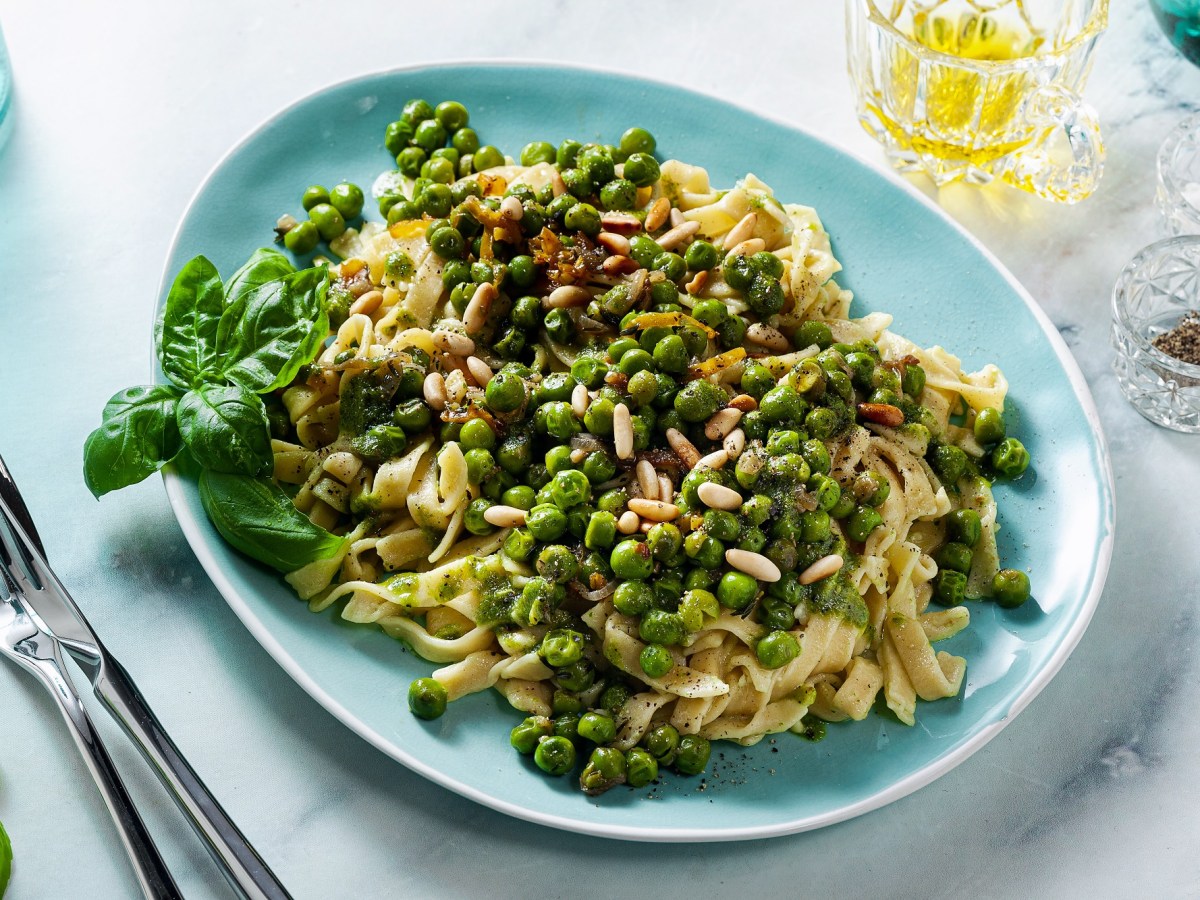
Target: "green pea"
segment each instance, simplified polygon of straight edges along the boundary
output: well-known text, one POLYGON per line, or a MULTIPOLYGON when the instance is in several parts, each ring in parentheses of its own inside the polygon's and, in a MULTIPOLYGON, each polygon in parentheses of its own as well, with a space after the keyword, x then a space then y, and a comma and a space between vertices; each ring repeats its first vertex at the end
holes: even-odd
POLYGON ((654 597, 652 588, 643 582, 637 581, 627 581, 619 585, 613 595, 613 603, 618 612, 630 616, 640 616, 649 611, 653 603, 654 597))
POLYGON ((770 390, 760 399, 758 411, 769 421, 776 422, 786 422, 797 421, 804 415, 805 403, 796 390, 789 385, 778 385, 770 390))
POLYGON ((637 188, 630 180, 623 178, 618 178, 610 181, 601 188, 599 195, 602 205, 609 210, 623 211, 633 209, 636 203, 637 188))
MULTIPOLYGON (((536 564, 536 569, 540 575, 557 584, 566 584, 572 581, 578 574, 578 562, 573 552, 564 545, 551 545, 544 548, 539 555, 536 564)), ((564 665, 567 663, 557 663, 554 665, 564 665)))
POLYGON ((965 474, 968 460, 965 452, 960 448, 953 445, 939 443, 931 446, 928 456, 931 466, 944 484, 954 486, 965 474))
POLYGON ((563 511, 556 506, 549 504, 539 504, 527 513, 526 527, 540 541, 554 541, 561 537, 566 530, 567 524, 566 516, 563 511))
POLYGON ((595 184, 600 185, 613 180, 615 176, 615 163, 610 153, 604 147, 594 144, 588 144, 582 148, 576 160, 577 166, 587 172, 595 184))
POLYGON ((531 296, 526 296, 518 299, 514 304, 510 314, 510 318, 514 324, 522 328, 531 329, 541 325, 543 318, 539 299, 531 296))
POLYGON ((386 127, 384 145, 390 156, 395 157, 408 145, 414 134, 413 124, 402 119, 391 123, 386 127))
POLYGON ((780 668, 788 664, 798 656, 800 651, 800 645, 796 638, 788 631, 772 631, 757 642, 755 649, 758 660, 765 668, 772 669, 780 668))
POLYGON ((283 239, 285 247, 290 251, 301 256, 306 255, 315 249, 320 238, 320 234, 316 225, 311 220, 300 223, 286 232, 283 239))
POLYGON ((580 737, 598 744, 607 744, 616 738, 616 724, 611 717, 595 712, 588 712, 581 716, 578 726, 578 733, 580 737))
POLYGON ((607 710, 615 714, 621 710, 632 694, 629 688, 624 684, 618 682, 609 685, 602 693, 599 699, 599 708, 607 710))
POLYGON ((575 324, 565 309, 557 308, 548 311, 543 322, 543 326, 548 337, 557 343, 566 345, 573 341, 576 331, 575 324))
POLYGON ((670 522, 660 522, 651 527, 647 535, 647 541, 651 554, 656 560, 667 561, 674 559, 682 548, 683 538, 679 528, 670 522))
MULTIPOLYGON (((808 482, 809 490, 816 494, 818 509, 832 514, 832 510, 842 501, 842 489, 836 480, 820 473, 812 474, 808 482)), ((846 498, 852 508, 846 512, 847 516, 856 504, 853 496, 847 492, 846 498)))
POLYGON ((616 464, 605 451, 592 451, 584 460, 582 467, 582 472, 593 485, 605 483, 615 477, 617 470, 616 464))
POLYGON ((935 558, 939 568, 956 570, 965 573, 969 573, 972 562, 972 550, 964 544, 953 541, 944 545, 938 552, 935 558))
POLYGON ((959 509, 951 513, 948 517, 949 529, 953 539, 971 548, 975 547, 980 539, 982 532, 981 520, 979 515, 974 509, 959 509))
POLYGON ((859 505, 851 515, 846 528, 847 535, 852 539, 859 542, 865 542, 876 527, 882 525, 882 518, 876 509, 859 505))
POLYGON ((1030 596, 1030 580, 1025 572, 1013 569, 1002 569, 994 576, 992 581, 993 599, 1001 606, 1005 608, 1015 608, 1024 604, 1030 596))
POLYGON ((643 268, 651 268, 656 257, 660 255, 663 251, 659 244, 647 235, 637 234, 630 238, 630 256, 643 268))
POLYGON ((581 692, 591 687, 595 679, 595 668, 584 659, 571 665, 556 670, 556 679, 561 688, 568 691, 581 692))
POLYGON ((1001 441, 992 451, 991 458, 993 467, 998 474, 1006 478, 1017 478, 1026 470, 1030 462, 1030 455, 1024 446, 1018 439, 1009 437, 1001 441))
POLYGON ((491 450, 495 447, 496 441, 495 433, 490 425, 485 420, 476 418, 464 423, 459 438, 461 446, 468 451, 475 449, 491 450))
POLYGON ((575 140, 567 139, 562 142, 557 149, 555 160, 556 165, 561 169, 571 168, 575 166, 579 151, 582 147, 581 143, 575 140))
POLYGON ((628 495, 623 489, 615 488, 605 492, 600 496, 597 502, 597 507, 601 510, 616 513, 622 511, 625 507, 628 501, 628 495))
POLYGON ((651 643, 657 643, 667 645, 681 645, 687 637, 687 630, 684 622, 680 614, 655 609, 651 609, 642 616, 639 625, 639 635, 644 642, 651 643))
POLYGON ((444 714, 447 705, 448 695, 444 686, 434 678, 418 678, 411 683, 408 694, 408 702, 410 710, 413 714, 422 719, 429 720, 435 719, 444 714))
MULTIPOLYGON (((697 239, 690 244, 684 254, 684 259, 688 270, 695 272, 712 270, 718 266, 720 259, 719 254, 714 244, 702 239, 697 239)), ((725 305, 719 301, 715 301, 723 307, 725 305)))
POLYGON ((522 562, 528 560, 532 554, 536 542, 532 535, 525 529, 513 529, 506 538, 503 547, 503 553, 511 559, 522 562))
POLYGON ((638 127, 631 127, 622 134, 619 145, 621 150, 627 157, 636 153, 654 154, 656 147, 656 141, 652 134, 645 129, 638 127))
MULTIPOLYGON (((435 157, 426 161, 422 166, 422 176, 427 177, 431 181, 449 186, 455 180, 457 172, 455 164, 450 160, 443 157, 435 157)), ((461 202, 454 199, 453 189, 451 195, 452 202, 461 202)))
POLYGON ((705 569, 714 570, 720 567, 724 562, 725 547, 721 541, 703 531, 698 531, 688 535, 684 542, 684 551, 696 564, 705 569))
POLYGON ((681 739, 679 732, 675 727, 669 724, 661 724, 651 729, 643 739, 646 749, 660 765, 669 765, 674 762, 680 745, 681 739))
POLYGON ((831 330, 826 323, 815 320, 808 320, 801 324, 795 333, 793 342, 797 349, 803 349, 815 344, 823 350, 833 345, 833 338, 831 330))
POLYGON ((555 504, 561 509, 568 509, 588 501, 591 497, 591 486, 587 477, 583 472, 576 470, 566 470, 555 474, 550 482, 549 489, 555 504))
POLYGON ((685 422, 699 422, 708 420, 724 403, 726 395, 719 387, 703 379, 699 379, 688 383, 676 396, 673 407, 685 422))
POLYGON ((572 629, 553 629, 546 634, 542 641, 538 652, 548 665, 556 668, 568 666, 582 659, 585 643, 583 634, 572 629))
POLYGON ((574 745, 568 737, 553 735, 544 738, 537 744, 534 753, 534 759, 537 766, 543 771, 552 776, 561 776, 566 774, 574 768, 576 760, 576 751, 574 745))
POLYGON ((615 540, 617 519, 611 512, 601 510, 591 514, 585 533, 584 541, 585 547, 591 550, 604 550, 610 548, 615 540))
POLYGON ((661 644, 651 643, 645 646, 639 655, 639 662, 643 672, 651 678, 660 678, 664 676, 674 668, 674 660, 667 648, 661 644))
POLYGON ((552 144, 542 141, 537 141, 525 145, 521 152, 520 161, 522 166, 532 166, 541 163, 555 163, 556 151, 552 144))
POLYGON ((758 582, 751 576, 740 572, 730 571, 723 575, 717 587, 716 596, 721 606, 731 609, 738 610, 745 608, 753 601, 758 592, 758 582))
POLYGON ((309 218, 318 231, 322 239, 329 241, 333 240, 345 232, 346 228, 345 220, 335 207, 328 203, 320 203, 311 208, 308 212, 309 218))
POLYGON ((630 154, 624 164, 624 177, 632 182, 638 187, 648 187, 658 181, 661 175, 661 170, 657 161, 650 154, 643 152, 635 152, 630 154))
POLYGON ((1004 439, 1006 431, 1006 424, 1002 413, 994 408, 988 407, 979 411, 976 415, 973 426, 974 435, 979 443, 986 445, 1000 442, 1004 439))
POLYGON ((831 534, 831 524, 829 514, 822 510, 807 511, 801 514, 801 539, 807 542, 815 542, 827 540, 831 534))
POLYGON ((548 434, 561 440, 566 441, 578 434, 581 429, 580 422, 575 416, 570 404, 564 401, 555 401, 544 405, 538 409, 538 413, 544 413, 546 430, 548 434))
POLYGON ((821 441, 814 439, 806 440, 801 449, 801 454, 809 465, 811 472, 828 475, 831 468, 831 460, 828 450, 821 441))
POLYGON ((533 753, 542 739, 551 737, 553 733, 553 721, 546 716, 530 716, 513 728, 510 734, 510 743, 519 752, 527 755, 533 753))
POLYGON ((357 218, 361 213, 365 200, 363 192, 358 186, 347 182, 342 182, 335 186, 330 193, 329 201, 347 221, 357 218))
POLYGON ((501 497, 502 504, 528 511, 536 505, 535 492, 532 488, 526 485, 516 485, 504 491, 501 497))
POLYGON ((737 517, 731 512, 723 510, 709 509, 703 513, 703 523, 704 531, 720 541, 734 541, 738 537, 741 527, 737 517))
POLYGON ((480 149, 480 143, 476 132, 468 127, 460 127, 456 129, 447 128, 453 132, 451 139, 452 147, 465 157, 475 153, 480 149))
POLYGON ((400 201, 393 205, 388 211, 386 215, 388 224, 393 225, 398 222, 415 220, 421 218, 421 212, 414 202, 400 201))
POLYGON ((595 237, 601 231, 602 227, 600 214, 595 207, 587 203, 578 203, 569 210, 564 217, 564 225, 571 230, 581 231, 589 236, 595 237))
POLYGON ((419 176, 421 168, 427 159, 427 153, 418 146, 409 146, 400 151, 396 158, 396 164, 402 174, 410 178, 415 178, 419 176))
POLYGON ((519 409, 525 401, 526 397, 524 380, 515 375, 501 371, 492 378, 485 389, 485 401, 490 409, 499 413, 508 413, 519 409))
POLYGON ((832 437, 838 428, 839 418, 836 412, 828 407, 816 407, 808 412, 804 420, 805 428, 814 438, 822 440, 832 437))
POLYGON ((901 384, 903 393, 915 398, 919 397, 924 388, 926 381, 926 374, 921 366, 916 364, 905 364, 901 374, 901 384))
POLYGON ((782 285, 778 279, 765 274, 760 274, 755 277, 745 295, 746 302, 754 313, 761 319, 765 319, 779 312, 783 307, 786 300, 782 285))
MULTIPOLYGON (((581 168, 569 168, 561 172, 561 176, 569 194, 578 200, 582 201, 592 196, 595 190, 593 179, 587 171, 581 168)), ((574 208, 574 204, 565 210, 563 218, 570 210, 574 208)))
POLYGON ((935 589, 934 594, 937 601, 941 604, 947 606, 959 605, 964 602, 967 582, 967 574, 951 569, 944 569, 939 572, 935 581, 935 589))
POLYGON ((649 577, 653 570, 654 562, 646 543, 632 539, 626 539, 617 544, 610 557, 610 563, 616 576, 625 580, 641 580, 649 577))
POLYGON ((685 735, 680 740, 678 749, 674 762, 675 769, 680 773, 686 775, 697 775, 704 771, 708 763, 711 751, 711 746, 708 740, 696 735, 685 735))
POLYGON ((597 747, 593 751, 580 777, 581 790, 590 795, 598 795, 627 780, 625 755, 617 749, 608 747, 597 747))
POLYGON ((638 347, 622 353, 617 365, 618 370, 624 374, 631 376, 638 372, 653 369, 653 357, 643 349, 638 347))
POLYGON ((316 205, 330 202, 330 195, 326 188, 320 185, 312 185, 303 192, 301 203, 303 208, 306 212, 312 209, 316 205))
POLYGON ((635 747, 626 752, 627 783, 634 788, 638 788, 648 785, 658 777, 658 763, 650 753, 644 749, 635 747))
POLYGON ((678 282, 687 273, 687 267, 682 256, 668 250, 657 255, 652 262, 651 269, 663 272, 670 282, 678 282))
MULTIPOLYGON (((678 329, 678 333, 682 340, 690 356, 700 356, 706 353, 708 345, 708 339, 706 333, 698 328, 686 325, 678 329)), ((729 318, 721 327, 727 327, 733 319, 729 318)))
POLYGON ((437 255, 445 260, 461 258, 465 252, 465 247, 462 235, 457 229, 450 227, 443 227, 434 232, 430 240, 430 246, 437 255))

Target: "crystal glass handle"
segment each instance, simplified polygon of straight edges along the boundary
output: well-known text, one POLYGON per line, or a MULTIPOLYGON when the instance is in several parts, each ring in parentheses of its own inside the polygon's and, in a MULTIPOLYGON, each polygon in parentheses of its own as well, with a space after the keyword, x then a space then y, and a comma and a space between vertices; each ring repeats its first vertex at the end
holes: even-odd
POLYGON ((1035 140, 1009 156, 1000 176, 1005 182, 1048 200, 1073 204, 1091 195, 1100 181, 1105 157, 1105 151, 1097 114, 1093 108, 1076 93, 1059 84, 1051 84, 1041 88, 1029 97, 1024 109, 1024 117, 1035 133, 1035 140))

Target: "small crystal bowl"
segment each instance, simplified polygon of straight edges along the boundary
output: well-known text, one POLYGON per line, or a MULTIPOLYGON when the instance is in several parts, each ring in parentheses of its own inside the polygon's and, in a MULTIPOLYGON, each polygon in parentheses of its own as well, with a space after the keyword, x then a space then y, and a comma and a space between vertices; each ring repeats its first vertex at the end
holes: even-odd
POLYGON ((1168 235, 1200 234, 1200 112, 1183 120, 1165 139, 1158 152, 1156 202, 1168 235))
POLYGON ((1116 352, 1113 367, 1123 392, 1139 413, 1152 422, 1181 432, 1200 433, 1200 366, 1175 358, 1151 344, 1154 338, 1175 328, 1189 312, 1200 312, 1200 235, 1186 235, 1161 240, 1146 247, 1131 260, 1118 277, 1112 296, 1113 318, 1111 341, 1116 352))

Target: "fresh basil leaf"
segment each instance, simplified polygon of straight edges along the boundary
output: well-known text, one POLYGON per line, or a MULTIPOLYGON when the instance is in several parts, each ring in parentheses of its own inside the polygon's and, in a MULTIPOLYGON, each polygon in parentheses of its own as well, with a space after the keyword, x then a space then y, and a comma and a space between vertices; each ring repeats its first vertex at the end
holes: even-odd
POLYGON ((229 380, 258 393, 265 393, 290 383, 302 365, 312 360, 319 351, 328 332, 328 318, 324 301, 328 286, 328 279, 324 268, 317 267, 290 274, 241 294, 235 302, 226 308, 219 325, 217 344, 224 366, 221 374, 229 380))
POLYGON ((0 824, 0 897, 2 897, 6 889, 10 877, 12 862, 12 850, 10 840, 2 824, 0 824))
POLYGON ((139 482, 172 460, 183 446, 176 420, 176 407, 181 392, 169 385, 129 387, 113 396, 105 406, 101 426, 90 434, 84 445, 84 479, 89 490, 98 498, 108 492, 139 482))
POLYGON ((297 509, 284 491, 268 478, 216 473, 207 469, 200 475, 199 486, 201 501, 208 516, 224 539, 239 551, 282 572, 291 572, 319 559, 325 559, 339 552, 345 540, 316 525, 297 509))
POLYGON ((169 292, 157 336, 158 353, 163 370, 172 382, 185 389, 201 383, 218 369, 217 354, 218 326, 225 307, 224 292, 219 273, 213 264, 203 256, 196 256, 180 270, 169 292))
POLYGON ((244 294, 267 283, 296 272, 295 267, 285 255, 273 248, 260 248, 254 252, 244 265, 233 274, 224 285, 225 305, 231 305, 244 294))
POLYGON ((188 450, 201 466, 220 472, 254 475, 269 471, 273 461, 267 415, 262 399, 256 394, 237 385, 203 385, 187 393, 179 402, 177 412, 179 431, 188 450))

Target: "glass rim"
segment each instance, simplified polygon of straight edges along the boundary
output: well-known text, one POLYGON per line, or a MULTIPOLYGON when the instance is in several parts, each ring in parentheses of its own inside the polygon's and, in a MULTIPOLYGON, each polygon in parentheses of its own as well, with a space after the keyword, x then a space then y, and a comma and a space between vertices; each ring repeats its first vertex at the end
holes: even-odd
POLYGON ((1109 0, 1096 0, 1085 24, 1073 37, 1061 46, 1047 52, 1010 60, 971 60, 933 49, 916 41, 901 31, 879 10, 876 0, 854 0, 866 4, 869 22, 880 27, 902 43, 914 56, 981 72, 1029 69, 1050 60, 1055 60, 1068 55, 1085 42, 1098 38, 1107 27, 1109 0))
POLYGON ((1172 159, 1185 138, 1191 135, 1195 136, 1198 148, 1200 148, 1200 111, 1187 116, 1175 126, 1171 130, 1160 146, 1156 156, 1156 165, 1159 182, 1168 190, 1172 203, 1182 206, 1196 218, 1200 219, 1200 208, 1184 193, 1171 167, 1172 159))
MULTIPOLYGON (((1130 281, 1135 270, 1149 259, 1161 254, 1163 251, 1181 246, 1192 246, 1200 251, 1200 235, 1178 235, 1159 240, 1144 247, 1125 265, 1118 277, 1112 292, 1112 313, 1114 325, 1135 342, 1139 348, 1151 355, 1160 367, 1190 378, 1200 379, 1200 364, 1194 364, 1170 355, 1153 345, 1130 321, 1128 305, 1126 301, 1130 281)), ((1193 310, 1200 313, 1200 296, 1193 310)))

